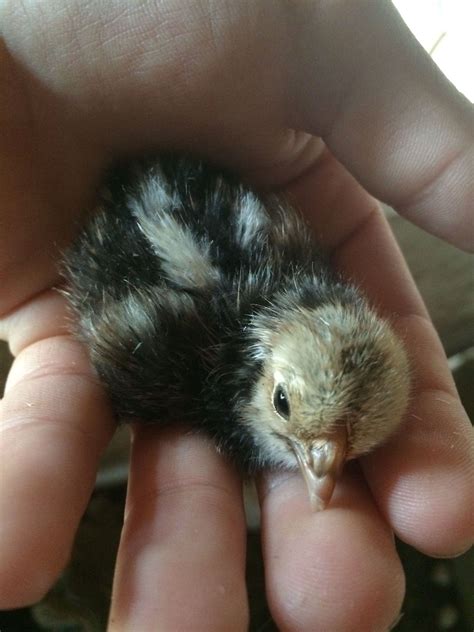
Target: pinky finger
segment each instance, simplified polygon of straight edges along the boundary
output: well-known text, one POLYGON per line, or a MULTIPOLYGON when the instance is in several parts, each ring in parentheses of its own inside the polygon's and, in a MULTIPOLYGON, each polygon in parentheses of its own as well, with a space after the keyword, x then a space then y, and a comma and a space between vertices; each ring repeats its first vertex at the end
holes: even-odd
MULTIPOLYGON (((47 300, 48 310, 31 308, 30 314, 35 314, 34 334, 21 342, 14 332, 8 331, 16 357, 7 382, 5 395, 0 404, 0 609, 20 607, 38 601, 51 586, 67 561, 77 526, 91 493, 100 456, 113 431, 113 422, 105 394, 93 375, 87 356, 81 345, 65 335, 54 335, 50 328, 51 319, 42 324, 41 313, 47 313, 51 304, 47 300)), ((24 311, 21 335, 25 336, 29 330, 28 317, 24 311)))

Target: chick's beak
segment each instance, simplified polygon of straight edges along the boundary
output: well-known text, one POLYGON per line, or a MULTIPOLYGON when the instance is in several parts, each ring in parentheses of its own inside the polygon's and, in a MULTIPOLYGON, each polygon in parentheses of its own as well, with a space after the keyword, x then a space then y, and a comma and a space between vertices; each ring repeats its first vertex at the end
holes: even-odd
POLYGON ((296 439, 290 441, 308 488, 311 507, 315 512, 324 509, 329 502, 333 493, 336 481, 340 474, 346 457, 348 437, 347 428, 342 427, 330 435, 319 438, 310 442, 296 439))

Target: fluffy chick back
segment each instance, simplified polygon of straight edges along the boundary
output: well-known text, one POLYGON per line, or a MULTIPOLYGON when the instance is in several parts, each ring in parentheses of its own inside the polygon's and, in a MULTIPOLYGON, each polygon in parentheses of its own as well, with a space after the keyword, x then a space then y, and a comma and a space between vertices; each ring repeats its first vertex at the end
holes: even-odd
POLYGON ((198 162, 170 158, 159 161, 149 160, 114 170, 103 188, 98 207, 64 260, 63 271, 68 285, 67 294, 77 320, 77 334, 88 346, 92 362, 107 388, 118 417, 168 422, 174 419, 218 426, 218 415, 233 417, 219 402, 233 400, 235 390, 251 388, 251 374, 259 369, 247 356, 242 334, 256 310, 267 304, 270 296, 281 286, 284 277, 314 269, 317 254, 300 217, 285 207, 276 197, 263 201, 239 182, 198 162), (237 365, 239 377, 236 384, 232 373, 237 365), (210 396, 210 379, 218 392, 210 396))

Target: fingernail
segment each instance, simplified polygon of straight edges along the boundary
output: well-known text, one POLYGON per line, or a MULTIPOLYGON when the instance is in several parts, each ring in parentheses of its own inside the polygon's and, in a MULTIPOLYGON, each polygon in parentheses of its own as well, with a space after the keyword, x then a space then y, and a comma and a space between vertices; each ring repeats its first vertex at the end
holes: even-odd
POLYGON ((461 550, 455 553, 445 554, 447 555, 439 554, 430 554, 430 556, 436 559, 453 559, 461 556, 467 553, 471 548, 473 543, 469 543, 468 545, 461 550))
POLYGON ((404 615, 404 613, 402 612, 400 612, 391 624, 387 630, 387 632, 389 632, 395 629, 395 628, 401 620, 404 615))

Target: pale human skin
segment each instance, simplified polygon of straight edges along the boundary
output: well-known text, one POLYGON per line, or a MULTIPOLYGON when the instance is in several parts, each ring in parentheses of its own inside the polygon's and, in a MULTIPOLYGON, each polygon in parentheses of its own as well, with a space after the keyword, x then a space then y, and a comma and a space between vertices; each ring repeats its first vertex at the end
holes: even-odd
MULTIPOLYGON (((0 288, 0 335, 8 340, 16 358, 0 408, 0 610, 36 602, 47 591, 66 563, 76 528, 91 493, 98 461, 115 427, 105 395, 93 377, 83 349, 65 333, 64 302, 54 290, 58 248, 70 242, 109 157, 153 149, 193 150, 234 168, 260 185, 289 188, 342 269, 349 272, 383 311, 396 314, 395 325, 410 351, 414 380, 411 408, 402 431, 358 466, 348 467, 328 511, 312 514, 303 479, 297 474, 268 475, 259 482, 268 599, 274 619, 283 631, 385 630, 398 615, 404 591, 403 572, 393 544, 393 533, 420 550, 435 556, 458 555, 472 543, 473 444, 471 427, 459 401, 441 346, 380 209, 367 190, 425 229, 465 249, 473 249, 472 168, 474 159, 472 109, 432 66, 388 3, 227 0, 219 2, 149 2, 54 0, 0 3, 0 288), (309 134, 322 137, 330 151, 309 134)), ((163 433, 138 427, 134 432, 133 453, 125 522, 116 569, 109 630, 245 631, 248 615, 244 577, 245 531, 240 482, 232 468, 204 440, 178 432, 163 433)))

